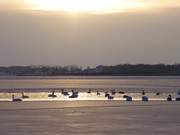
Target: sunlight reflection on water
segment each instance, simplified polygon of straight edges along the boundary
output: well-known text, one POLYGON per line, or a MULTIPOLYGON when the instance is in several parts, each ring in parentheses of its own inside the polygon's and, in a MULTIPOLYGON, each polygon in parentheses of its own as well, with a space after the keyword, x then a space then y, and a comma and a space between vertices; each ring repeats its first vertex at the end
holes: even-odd
MULTIPOLYGON (((80 92, 78 98, 74 98, 74 99, 68 97, 70 96, 65 96, 60 93, 54 93, 58 96, 56 98, 52 98, 48 97, 48 93, 44 92, 41 93, 25 93, 26 96, 30 96, 29 97, 28 99, 23 99, 23 101, 69 101, 86 100, 108 100, 106 96, 105 98, 105 94, 104 92, 100 92, 101 95, 99 96, 96 95, 98 94, 94 92, 90 94, 86 92, 80 92)), ((171 94, 173 98, 174 100, 177 94, 175 93, 162 93, 159 95, 154 94, 156 93, 146 93, 146 97, 147 95, 151 101, 165 101, 167 98, 169 94, 171 94)), ((21 98, 22 96, 22 94, 20 93, 0 93, 0 101, 11 101, 12 97, 12 94, 14 94, 17 98, 21 98)), ((142 100, 142 94, 140 93, 126 93, 128 94, 126 95, 132 96, 134 101, 137 101, 142 100)), ((118 100, 125 101, 125 97, 124 99, 123 96, 127 94, 121 94, 118 93, 112 97, 114 97, 114 100, 118 100)), ((71 96, 71 93, 70 94, 71 96)))

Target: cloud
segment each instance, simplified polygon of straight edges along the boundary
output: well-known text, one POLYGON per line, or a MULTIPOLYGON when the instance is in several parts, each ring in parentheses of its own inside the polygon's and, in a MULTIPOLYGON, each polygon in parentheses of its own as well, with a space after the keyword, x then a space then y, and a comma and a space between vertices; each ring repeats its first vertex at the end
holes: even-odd
MULTIPOLYGON (((138 8, 140 9, 144 7, 145 8, 161 8, 180 7, 180 0, 115 0, 110 0, 115 3, 120 3, 119 4, 119 11, 122 10, 123 6, 127 4, 127 2, 129 6, 130 4, 130 9, 132 4, 132 10, 133 8, 133 4, 134 6, 139 5, 135 8, 137 9, 138 8)), ((39 0, 0 0, 0 9, 3 10, 20 9, 28 9, 33 8, 33 2, 37 1, 39 0)), ((106 3, 109 1, 104 0, 100 0, 101 2, 105 1, 106 3)), ((116 11, 118 11, 118 7, 117 6, 116 9, 116 11)), ((68 0, 66 0, 66 3, 68 3, 68 0)), ((58 3, 61 3, 61 1, 58 1, 58 3)), ((50 2, 52 1, 53 4, 53 0, 51 0, 50 2)), ((75 1, 77 0, 73 0, 73 2, 75 1)), ((57 0, 54 0, 55 1, 57 2, 57 0)), ((70 0, 69 0, 69 4, 70 2, 70 0)), ((63 1, 65 0, 61 0, 63 1)))
POLYGON ((180 0, 139 0, 142 2, 152 5, 154 7, 179 7, 180 5, 180 0))
POLYGON ((33 15, 23 11, 29 6, 27 4, 28 0, 0 0, 0 9, 4 9, 10 12, 7 16, 7 12, 0 12, 0 65, 42 65, 86 65, 95 65, 99 64, 112 65, 122 63, 179 63, 180 53, 179 54, 180 46, 180 38, 179 40, 180 30, 179 26, 180 20, 180 8, 172 8, 175 7, 179 7, 180 0, 135 0, 138 2, 146 3, 147 5, 151 5, 155 8, 168 8, 163 12, 157 12, 143 13, 136 12, 108 15, 104 14, 100 16, 97 15, 73 16, 62 13, 38 12, 38 16, 36 11, 33 15), (22 13, 23 14, 14 12, 14 9, 23 9, 22 13))
POLYGON ((29 4, 30 0, 0 0, 0 10, 11 10, 18 9, 16 10, 21 9, 25 9, 29 7, 28 2, 29 4))
POLYGON ((173 8, 175 9, 169 9, 164 12, 153 13, 129 13, 109 15, 103 15, 99 16, 95 15, 78 16, 73 18, 60 14, 55 14, 48 13, 45 15, 17 14, 13 13, 8 15, 5 13, 0 13, 0 56, 0 65, 51 65, 91 65, 93 66, 99 64, 112 65, 122 63, 180 63, 180 38, 179 40, 180 30, 179 26, 180 20, 180 9, 173 8))

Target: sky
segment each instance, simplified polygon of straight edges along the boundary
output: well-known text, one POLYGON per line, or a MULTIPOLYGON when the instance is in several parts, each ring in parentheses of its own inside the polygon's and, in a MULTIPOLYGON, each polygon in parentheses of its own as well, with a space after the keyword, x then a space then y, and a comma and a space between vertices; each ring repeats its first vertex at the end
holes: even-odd
POLYGON ((82 0, 73 0, 74 1, 78 1, 72 4, 72 0, 62 0, 60 3, 55 0, 45 0, 46 4, 39 0, 39 4, 33 0, 0 0, 0 66, 27 65, 80 65, 85 66, 108 65, 112 65, 128 63, 135 64, 139 63, 152 64, 162 63, 169 64, 180 63, 180 25, 180 0, 112 0, 112 3, 104 4, 108 1, 99 0, 99 5, 94 3, 82 3, 82 0), (112 5, 109 7, 106 5, 112 5))

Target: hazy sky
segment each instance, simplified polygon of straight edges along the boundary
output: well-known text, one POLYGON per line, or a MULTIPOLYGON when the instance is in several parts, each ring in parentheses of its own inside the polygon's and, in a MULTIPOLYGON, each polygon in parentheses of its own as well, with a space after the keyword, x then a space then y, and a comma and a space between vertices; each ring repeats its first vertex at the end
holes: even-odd
MULTIPOLYGON (((131 4, 131 1, 138 3, 134 7, 120 8, 116 7, 116 12, 107 12, 95 14, 90 12, 88 13, 83 12, 77 13, 67 12, 61 11, 57 11, 58 6, 56 7, 56 11, 51 10, 51 11, 40 8, 35 11, 31 0, 0 0, 0 66, 19 65, 81 65, 86 66, 88 65, 93 66, 101 64, 108 65, 124 63, 180 63, 180 0, 128 0, 131 4), (141 7, 138 5, 145 5, 141 7)), ((122 2, 125 6, 127 4, 122 2)))

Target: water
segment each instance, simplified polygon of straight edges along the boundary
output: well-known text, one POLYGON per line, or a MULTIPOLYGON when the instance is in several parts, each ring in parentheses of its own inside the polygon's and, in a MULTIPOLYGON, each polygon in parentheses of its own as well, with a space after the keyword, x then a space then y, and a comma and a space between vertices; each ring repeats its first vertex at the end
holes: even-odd
MULTIPOLYGON (((105 90, 109 92, 113 89, 117 91, 125 91, 129 95, 133 97, 133 100, 141 100, 142 96, 141 92, 144 90, 146 91, 146 95, 148 96, 150 100, 166 100, 168 94, 172 94, 173 99, 177 98, 176 97, 176 93, 180 90, 180 76, 176 76, 174 77, 170 76, 162 77, 158 76, 146 77, 143 76, 139 77, 134 77, 128 76, 130 77, 115 76, 117 77, 109 76, 96 76, 92 77, 80 76, 63 76, 59 77, 0 77, 0 91, 2 92, 0 95, 0 100, 7 101, 11 100, 12 92, 17 97, 21 98, 21 93, 16 93, 23 91, 31 98, 29 99, 24 99, 24 101, 54 100, 56 101, 63 100, 107 100, 104 95, 105 90), (71 95, 71 89, 77 89, 81 91, 77 99, 69 99, 68 96, 63 96, 60 92, 61 88, 65 88, 71 95), (52 91, 52 89, 56 91, 57 98, 49 98, 47 92, 52 91), (88 94, 86 91, 91 88, 94 93, 88 94), (96 91, 100 91, 101 95, 97 97, 96 91), (159 96, 156 95, 157 92, 161 92, 159 96)), ((117 94, 114 96, 114 100, 125 100, 123 97, 124 94, 117 94)))
MULTIPOLYGON (((161 105, 135 106, 130 106, 108 107, 75 107, 71 108, 55 109, 58 105, 58 103, 45 103, 47 107, 52 106, 55 108, 53 109, 17 109, 18 104, 11 103, 9 110, 0 110, 0 130, 2 135, 179 135, 180 131, 180 118, 179 116, 180 112, 180 108, 179 104, 161 105)), ((35 106, 34 103, 22 103, 22 106, 29 106, 27 107, 35 106)), ((43 103, 39 104, 35 104, 41 107, 43 103)), ((10 104, 10 103, 4 103, 3 106, 10 104)), ((81 103, 76 104, 76 105, 83 104, 81 103)), ((107 103, 112 103, 111 101, 107 103)), ((86 104, 89 105, 89 103, 86 104)))
POLYGON ((157 88, 157 89, 161 88, 168 89, 166 88, 173 89, 179 89, 180 87, 180 76, 169 76, 163 77, 159 76, 145 77, 144 76, 140 77, 134 77, 128 76, 130 77, 115 76, 117 77, 109 76, 97 76, 92 77, 82 76, 62 76, 60 77, 0 77, 0 89, 19 88, 133 88, 157 88))
MULTIPOLYGON (((40 92, 36 93, 25 93, 25 94, 30 97, 27 99, 23 99, 23 101, 104 101, 108 100, 108 99, 102 91, 100 96, 97 96, 95 92, 89 94, 86 92, 80 92, 78 98, 74 98, 74 99, 69 98, 69 96, 65 96, 60 93, 54 93, 58 96, 55 98, 50 98, 48 97, 48 93, 44 92, 40 92)), ((147 95, 149 97, 149 101, 166 101, 167 98, 169 94, 171 94, 174 101, 177 95, 176 93, 162 93, 159 95, 158 96, 154 93, 146 93, 146 97, 147 95)), ((12 94, 13 94, 17 97, 15 98, 21 98, 22 96, 22 94, 21 93, 0 93, 0 101, 12 101, 12 94)), ((130 92, 132 93, 125 93, 127 94, 126 95, 133 97, 133 101, 141 101, 142 99, 142 94, 140 93, 134 93, 130 92)), ((112 96, 115 98, 112 100, 121 101, 125 101, 126 99, 122 97, 125 95, 125 94, 117 94, 112 96)))
MULTIPOLYGON (((179 134, 180 130, 180 116, 179 118, 180 109, 179 102, 166 102, 167 95, 171 93, 174 101, 176 96, 176 92, 180 87, 180 77, 44 77, 2 77, 0 80, 0 88, 2 89, 19 88, 36 88, 33 93, 26 91, 25 95, 29 95, 30 99, 22 99, 25 101, 49 101, 47 102, 23 102, 19 103, 5 102, 0 102, 0 130, 2 134, 7 135, 68 135, 85 135, 83 134, 92 135, 117 135, 121 134, 126 135, 168 135, 179 134), (125 93, 133 97, 133 100, 141 100, 142 95, 140 92, 143 88, 147 91, 146 95, 151 99, 156 101, 148 102, 138 102, 110 101, 103 101, 108 99, 104 97, 104 91, 114 89, 127 92, 129 89, 130 93, 125 93), (48 92, 35 92, 43 88, 76 88, 82 88, 78 99, 70 99, 58 92, 55 92, 58 98, 48 98, 48 92), (93 92, 89 95, 84 89, 92 88, 93 92), (101 89, 101 95, 97 97, 95 90, 98 90, 101 89), (58 101, 67 101, 65 102, 48 102, 53 100, 58 101), (103 100, 101 101, 83 101, 85 100, 103 100), (160 95, 157 95, 153 92, 160 92, 160 95), (72 102, 67 102, 70 100, 76 100, 72 102), (140 93, 135 93, 137 89, 140 93), (84 100, 82 101, 75 101, 77 100, 84 100)), ((11 101, 11 93, 0 93, 0 101, 11 101)), ((122 98, 124 94, 117 93, 114 97, 114 100, 126 100, 122 98)), ((16 97, 21 98, 21 93, 14 93, 16 97)))

